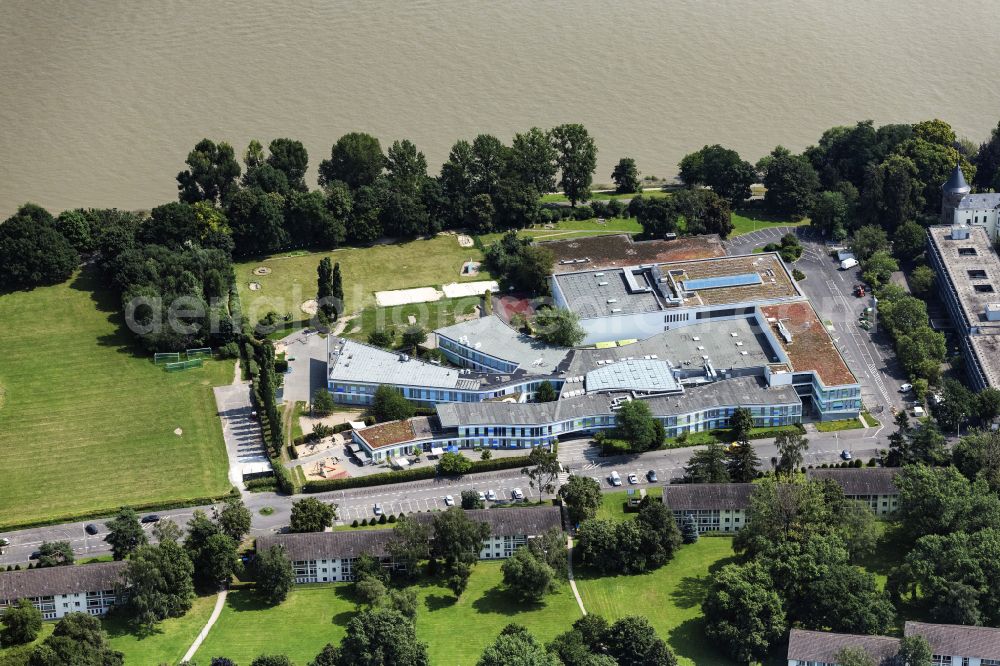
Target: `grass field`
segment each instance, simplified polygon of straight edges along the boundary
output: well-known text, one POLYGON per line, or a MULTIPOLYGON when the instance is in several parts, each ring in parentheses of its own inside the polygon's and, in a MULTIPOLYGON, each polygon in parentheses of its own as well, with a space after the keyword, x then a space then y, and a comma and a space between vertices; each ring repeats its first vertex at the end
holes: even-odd
POLYGON ((695 544, 683 546, 672 561, 663 567, 650 573, 630 576, 613 576, 595 577, 585 571, 576 571, 577 586, 588 613, 599 614, 612 621, 624 616, 638 615, 645 617, 678 656, 679 663, 685 666, 708 664, 715 666, 727 666, 735 663, 714 649, 704 636, 700 607, 711 580, 711 574, 733 560, 732 539, 727 537, 703 537, 695 544))
MULTIPOLYGON (((126 665, 176 664, 180 661, 210 616, 216 600, 216 595, 196 598, 191 610, 183 617, 163 621, 151 635, 139 636, 123 622, 113 617, 103 621, 104 627, 108 632, 111 646, 124 654, 126 665)), ((24 664, 32 646, 42 641, 51 634, 56 622, 44 622, 39 636, 33 644, 16 648, 0 649, 0 666, 18 666, 24 664)))
MULTIPOLYGON (((474 665, 484 649, 510 621, 527 626, 538 639, 546 642, 567 629, 581 615, 567 584, 561 584, 557 592, 533 607, 515 601, 501 589, 500 563, 480 562, 474 569, 467 589, 457 602, 450 591, 432 581, 417 582, 418 601, 417 635, 429 645, 430 664, 474 665)), ((264 652, 287 654, 295 664, 305 664, 312 660, 326 643, 338 643, 344 635, 346 625, 355 612, 349 584, 319 584, 296 587, 282 605, 272 608, 263 606, 249 590, 235 590, 230 593, 225 610, 196 655, 197 661, 207 663, 211 657, 224 655, 243 665, 264 652)))
POLYGON ((124 505, 221 495, 229 490, 226 453, 211 387, 232 381, 233 362, 209 361, 203 368, 168 374, 131 350, 131 335, 121 330, 118 300, 102 289, 90 273, 83 273, 64 284, 0 296, 0 350, 0 387, 6 396, 0 417, 0 527, 117 508, 124 505))
POLYGON ((813 424, 819 432, 831 432, 856 429, 860 429, 865 427, 859 419, 847 419, 828 421, 818 421, 813 424))
POLYGON ((417 324, 429 331, 454 324, 457 317, 471 314, 482 301, 480 297, 464 297, 452 299, 443 299, 435 302, 403 305, 384 308, 373 306, 364 308, 358 317, 350 322, 345 330, 346 337, 364 341, 372 331, 384 329, 394 329, 397 333, 396 341, 397 347, 401 342, 401 334, 409 325, 409 316, 414 317, 417 324))
POLYGON ((474 277, 462 277, 460 271, 463 263, 470 260, 479 261, 483 255, 477 247, 461 248, 453 234, 406 242, 380 245, 367 248, 343 248, 332 252, 296 253, 292 256, 277 255, 236 264, 235 268, 242 306, 245 314, 254 322, 272 309, 280 314, 291 313, 293 322, 309 318, 300 309, 301 302, 316 297, 317 264, 325 255, 341 265, 345 297, 345 312, 350 313, 375 305, 374 292, 378 291, 427 286, 438 286, 448 283, 492 279, 486 272, 474 277), (272 269, 271 275, 255 276, 252 271, 260 265, 272 269), (250 291, 249 284, 253 280, 263 287, 258 291, 250 291))
MULTIPOLYGON (((602 498, 602 503, 597 512, 596 517, 598 519, 619 522, 633 518, 635 514, 631 513, 626 513, 624 508, 628 497, 627 491, 623 491, 603 493, 602 498)), ((662 486, 656 486, 647 488, 648 496, 657 500, 662 497, 663 490, 662 486)), ((642 472, 638 472, 641 477, 642 472)))
POLYGON ((239 589, 230 591, 224 610, 194 657, 197 662, 207 664, 213 656, 226 656, 240 664, 247 664, 262 653, 284 653, 296 664, 308 664, 327 643, 339 643, 344 634, 347 622, 354 615, 355 605, 349 594, 349 585, 317 584, 296 587, 282 605, 270 607, 260 602, 251 589, 239 589))

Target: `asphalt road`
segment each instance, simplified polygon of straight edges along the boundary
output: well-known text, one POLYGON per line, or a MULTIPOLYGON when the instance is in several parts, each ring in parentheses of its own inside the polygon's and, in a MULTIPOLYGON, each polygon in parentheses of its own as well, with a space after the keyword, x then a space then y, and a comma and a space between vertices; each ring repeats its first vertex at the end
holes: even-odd
MULTIPOLYGON (((529 500, 538 499, 538 492, 529 486, 527 478, 514 469, 465 476, 455 479, 436 479, 308 495, 338 505, 338 524, 350 524, 354 519, 374 518, 374 504, 379 503, 386 514, 445 509, 445 495, 451 495, 459 505, 461 490, 495 491, 499 500, 510 501, 513 488, 520 488, 529 500)), ((641 488, 669 483, 671 478, 680 476, 695 447, 650 452, 638 455, 601 458, 597 448, 589 444, 589 438, 562 442, 559 449, 561 461, 568 472, 593 478, 607 491, 622 490, 611 486, 607 479, 612 470, 617 470, 624 482, 630 472, 638 473, 641 488), (650 484, 644 474, 652 469, 657 471, 658 484, 650 484)), ((108 533, 103 521, 107 518, 22 530, 3 534, 10 542, 0 557, 0 565, 28 562, 30 554, 44 541, 66 540, 70 542, 78 559, 105 555, 111 552, 103 538, 108 533), (96 536, 87 535, 83 527, 91 522, 100 529, 96 536)), ((810 448, 805 457, 805 463, 837 462, 841 451, 847 449, 856 457, 867 461, 878 449, 887 447, 884 435, 876 429, 844 431, 840 433, 810 433, 810 448)), ((292 502, 305 496, 283 496, 272 493, 250 493, 243 497, 253 515, 252 536, 282 531, 289 523, 292 502), (268 516, 259 513, 264 507, 273 510, 268 516)), ((157 512, 162 519, 171 519, 183 527, 197 508, 211 513, 211 506, 157 512)), ((765 468, 770 468, 776 450, 771 439, 753 442, 765 468)), ((148 534, 153 527, 147 523, 144 527, 148 534)))

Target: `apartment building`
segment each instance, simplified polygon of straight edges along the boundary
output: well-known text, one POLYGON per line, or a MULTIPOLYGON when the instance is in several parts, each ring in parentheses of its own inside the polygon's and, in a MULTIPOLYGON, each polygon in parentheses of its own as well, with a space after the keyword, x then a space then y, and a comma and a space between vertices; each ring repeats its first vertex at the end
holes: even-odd
POLYGON ((21 599, 27 599, 41 611, 44 620, 57 620, 72 612, 83 612, 99 616, 109 611, 119 600, 119 594, 125 562, 116 561, 81 565, 73 565, 0 572, 0 615, 5 608, 15 605, 21 599))

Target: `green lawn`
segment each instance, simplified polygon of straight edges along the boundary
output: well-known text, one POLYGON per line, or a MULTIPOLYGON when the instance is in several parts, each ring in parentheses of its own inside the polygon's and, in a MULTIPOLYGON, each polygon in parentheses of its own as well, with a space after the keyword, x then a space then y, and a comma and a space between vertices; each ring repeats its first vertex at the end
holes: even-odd
POLYGON ((342 584, 301 585, 294 589, 284 603, 274 607, 262 603, 250 588, 230 591, 224 610, 194 657, 197 662, 207 664, 213 656, 226 656, 240 664, 247 664, 262 653, 285 653, 295 664, 305 664, 311 661, 327 643, 339 643, 344 634, 347 622, 354 615, 355 605, 349 594, 350 585, 342 584))
POLYGON ((0 296, 0 345, 4 356, 0 368, 0 392, 6 395, 0 414, 0 527, 101 511, 111 511, 123 504, 153 503, 225 494, 229 489, 227 473, 228 462, 211 387, 232 382, 233 361, 208 361, 203 368, 169 374, 132 350, 131 335, 121 329, 120 303, 87 271, 64 284, 0 296))
POLYGON ((138 635, 123 622, 116 619, 110 619, 105 622, 112 646, 124 654, 126 664, 158 664, 162 663, 175 664, 180 661, 210 617, 216 601, 216 594, 195 599, 192 609, 183 617, 169 619, 161 623, 151 635, 146 636, 138 635))
POLYGON ((290 312, 293 322, 308 318, 300 309, 302 302, 316 297, 317 264, 325 255, 341 265, 345 297, 345 311, 351 313, 365 307, 374 306, 374 292, 378 291, 440 285, 449 283, 492 279, 486 272, 474 277, 463 277, 460 273, 464 261, 483 259, 481 251, 477 247, 461 248, 455 235, 443 235, 430 238, 363 248, 348 247, 329 252, 300 252, 244 262, 234 265, 243 309, 246 316, 255 321, 272 309, 282 315, 290 312), (272 272, 264 276, 254 275, 252 271, 259 266, 269 267, 272 272), (251 291, 248 284, 252 281, 261 283, 260 291, 251 291))
MULTIPOLYGON (((480 562, 474 569, 467 589, 458 601, 448 589, 430 580, 416 583, 419 602, 416 625, 419 638, 428 643, 431 664, 473 665, 486 647, 510 621, 527 626, 539 640, 546 642, 567 629, 581 614, 568 585, 561 584, 557 592, 535 606, 514 601, 501 587, 500 562, 480 562)), ((225 609, 196 656, 197 661, 207 663, 211 657, 224 655, 244 665, 263 652, 287 654, 295 664, 305 664, 312 660, 327 642, 338 643, 343 637, 346 625, 355 612, 349 584, 316 584, 296 587, 282 605, 272 608, 262 605, 250 590, 235 590, 230 593, 225 609)))
POLYGON ((577 586, 588 612, 602 615, 610 621, 629 615, 638 615, 646 618, 677 655, 680 664, 687 666, 710 664, 714 666, 727 666, 735 663, 719 652, 705 639, 700 607, 714 572, 733 560, 732 539, 728 537, 703 537, 695 544, 683 546, 673 560, 663 567, 650 573, 630 576, 593 576, 585 570, 576 572, 577 586))
POLYGON ((831 432, 856 429, 862 429, 864 426, 858 418, 848 419, 826 421, 820 421, 813 423, 819 432, 831 432))
MULTIPOLYGON (((216 600, 216 595, 196 598, 191 610, 183 617, 169 619, 161 623, 154 632, 140 637, 124 622, 116 618, 108 618, 103 621, 104 627, 108 632, 111 646, 125 655, 125 664, 150 665, 163 663, 176 664, 180 661, 210 616, 216 600)), ((0 666, 19 666, 25 663, 32 646, 42 641, 52 633, 57 622, 45 622, 38 638, 30 645, 16 648, 0 649, 0 666)))
MULTIPOLYGON (((519 237, 532 239, 540 241, 553 240, 564 240, 579 237, 586 237, 598 235, 625 233, 638 234, 642 232, 642 228, 634 218, 607 218, 603 224, 598 224, 595 217, 587 220, 562 220, 548 224, 537 225, 517 232, 519 237)), ((504 233, 483 234, 478 237, 482 246, 487 247, 498 240, 504 233)))
POLYGON ((473 666, 484 649, 496 638, 503 627, 512 622, 524 625, 541 643, 547 643, 557 635, 569 629, 581 613, 568 584, 560 584, 556 593, 546 596, 541 603, 533 605, 515 601, 501 587, 502 576, 499 562, 480 562, 475 567, 467 589, 457 601, 446 587, 435 585, 426 585, 419 588, 420 608, 417 619, 417 633, 419 638, 429 644, 430 664, 453 666, 473 666))
MULTIPOLYGON (((625 506, 628 497, 626 489, 621 491, 603 493, 602 498, 602 503, 597 512, 595 518, 603 520, 609 520, 615 522, 622 522, 634 517, 635 513, 626 513, 625 506)), ((647 492, 649 497, 659 500, 662 496, 663 490, 661 486, 647 488, 647 492)), ((636 471, 641 476, 643 472, 636 471)))

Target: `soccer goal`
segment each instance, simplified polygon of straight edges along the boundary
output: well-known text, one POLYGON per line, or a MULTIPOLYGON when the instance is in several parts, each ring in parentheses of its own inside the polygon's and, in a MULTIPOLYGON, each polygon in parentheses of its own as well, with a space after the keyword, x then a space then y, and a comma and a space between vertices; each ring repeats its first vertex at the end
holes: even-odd
POLYGON ((158 365, 164 363, 176 362, 180 361, 180 352, 173 352, 169 353, 154 353, 154 363, 158 365))
POLYGON ((203 359, 195 359, 170 363, 165 364, 165 370, 168 372, 173 372, 186 370, 192 368, 198 368, 203 366, 203 359))
POLYGON ((212 354, 212 348, 196 348, 186 350, 186 356, 188 360, 194 359, 211 358, 212 354))

